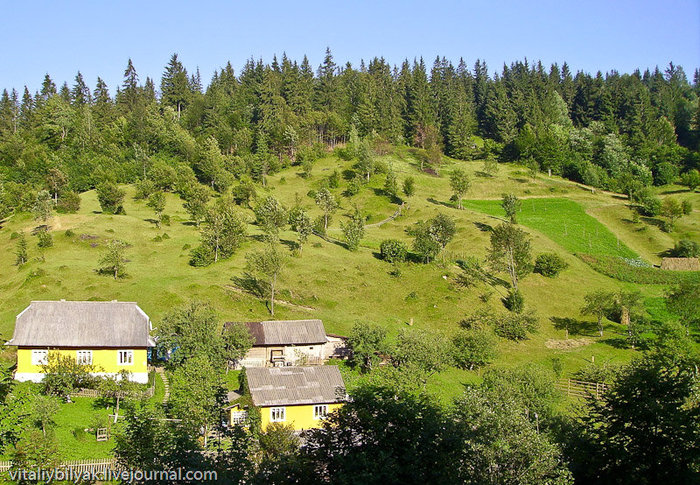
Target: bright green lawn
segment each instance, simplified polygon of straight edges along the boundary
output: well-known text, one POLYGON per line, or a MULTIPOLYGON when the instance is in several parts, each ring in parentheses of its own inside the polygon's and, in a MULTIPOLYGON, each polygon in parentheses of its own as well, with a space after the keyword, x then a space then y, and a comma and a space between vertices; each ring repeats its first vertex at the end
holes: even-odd
MULTIPOLYGON (((597 255, 611 255, 630 258, 638 258, 637 254, 627 247, 619 238, 593 217, 588 215, 579 204, 569 199, 553 198, 530 198, 522 200, 522 206, 517 215, 518 223, 539 231, 571 253, 585 253, 597 255)), ((465 208, 481 212, 501 218, 505 217, 505 213, 501 206, 501 202, 497 200, 470 200, 462 202, 465 208)))

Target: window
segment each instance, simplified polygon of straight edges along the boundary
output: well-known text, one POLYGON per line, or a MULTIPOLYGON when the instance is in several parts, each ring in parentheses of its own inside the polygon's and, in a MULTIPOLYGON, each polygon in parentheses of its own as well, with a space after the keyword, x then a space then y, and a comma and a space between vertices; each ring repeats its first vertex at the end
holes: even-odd
POLYGON ((232 411, 231 414, 231 423, 235 425, 241 425, 246 424, 248 418, 248 414, 247 411, 232 411))
POLYGON ((78 350, 77 353, 77 363, 83 365, 92 365, 92 351, 90 350, 78 350))
POLYGON ((48 356, 48 350, 32 350, 32 355, 31 359, 32 365, 36 366, 45 365, 47 364, 48 356))
POLYGON ((326 417, 328 413, 328 406, 326 405, 315 405, 314 408, 314 419, 321 419, 326 417))
POLYGON ((282 422, 286 421, 286 409, 283 407, 272 407, 274 408, 270 408, 270 421, 273 422, 282 422))
POLYGON ((119 350, 118 353, 118 364, 121 365, 132 365, 133 363, 133 350, 119 350))

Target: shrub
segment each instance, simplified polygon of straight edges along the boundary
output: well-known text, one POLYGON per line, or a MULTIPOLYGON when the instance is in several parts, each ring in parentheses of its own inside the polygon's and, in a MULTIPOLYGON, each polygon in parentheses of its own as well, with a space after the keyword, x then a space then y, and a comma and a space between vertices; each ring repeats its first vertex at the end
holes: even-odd
POLYGON ((340 184, 340 175, 338 171, 334 169, 334 171, 328 178, 328 187, 331 188, 338 188, 340 184))
POLYGON ((404 180, 403 185, 403 191, 404 193, 407 197, 411 197, 415 192, 415 182, 414 178, 409 176, 404 180))
POLYGON ((96 190, 99 203, 103 212, 110 214, 124 214, 123 203, 125 191, 121 189, 115 184, 111 182, 104 182, 97 186, 96 190))
POLYGON ((681 206, 683 215, 688 215, 692 213, 692 203, 690 200, 686 199, 687 200, 683 200, 681 206))
POLYGON ((544 253, 537 256, 533 272, 542 274, 543 276, 552 278, 557 276, 562 271, 568 267, 568 264, 558 255, 554 253, 544 253))
POLYGON ((407 246, 401 241, 393 239, 383 240, 380 246, 380 250, 381 258, 390 263, 406 261, 407 251, 407 246))
POLYGON ((679 173, 677 167, 669 162, 662 162, 657 165, 654 169, 653 173, 654 179, 654 185, 660 186, 674 183, 678 177, 679 173))
POLYGON ((508 294, 503 300, 505 307, 511 311, 517 313, 521 313, 524 308, 524 297, 520 291, 518 290, 511 289, 508 294))
POLYGON ((477 330, 473 331, 461 330, 453 337, 454 353, 453 357, 455 366, 464 369, 471 370, 491 363, 495 358, 497 354, 496 347, 497 343, 491 330, 477 330))
POLYGON ((605 363, 602 365, 598 365, 593 363, 589 363, 574 373, 573 376, 577 379, 590 382, 611 382, 620 369, 620 367, 618 366, 605 363))
POLYGON ((73 237, 75 234, 73 230, 71 229, 69 229, 64 232, 65 236, 71 238, 69 237, 73 237))
POLYGON ((47 231, 40 231, 38 234, 38 247, 43 248, 48 248, 53 246, 53 239, 51 234, 47 231))
POLYGON ((496 335, 511 340, 523 340, 527 338, 528 334, 536 331, 538 324, 537 317, 533 312, 527 313, 504 315, 494 320, 494 331, 496 335))
POLYGON ((56 209, 58 213, 76 213, 80 209, 81 201, 80 195, 76 192, 71 191, 67 191, 61 195, 58 201, 56 209))
POLYGON ((644 194, 640 200, 640 210, 644 216, 654 217, 660 214, 661 210, 662 202, 659 198, 649 194, 644 194))
POLYGON ((133 197, 136 200, 143 200, 148 199, 149 196, 156 191, 156 187, 154 183, 149 179, 143 179, 135 182, 135 193, 133 197))
POLYGON ((209 265, 214 262, 214 255, 210 248, 201 244, 190 252, 190 256, 189 265, 196 267, 204 267, 209 265))
POLYGON ((669 251, 673 257, 689 258, 696 257, 700 256, 700 245, 693 241, 684 239, 677 242, 674 246, 675 247, 669 251))
POLYGON ((364 184, 363 178, 357 176, 349 182, 344 194, 347 197, 351 197, 358 194, 361 190, 364 184))

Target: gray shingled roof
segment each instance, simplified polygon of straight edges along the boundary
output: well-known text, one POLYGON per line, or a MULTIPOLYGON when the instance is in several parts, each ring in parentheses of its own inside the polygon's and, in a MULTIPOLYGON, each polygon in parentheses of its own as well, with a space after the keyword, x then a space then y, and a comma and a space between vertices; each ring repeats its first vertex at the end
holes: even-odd
POLYGON ((268 406, 331 403, 344 400, 345 394, 345 386, 340 372, 337 366, 316 366, 312 367, 258 367, 246 368, 246 376, 254 406, 268 406))
POLYGON ((254 322, 246 322, 245 324, 254 338, 256 346, 275 345, 300 345, 319 344, 327 342, 326 334, 322 321, 318 319, 313 319, 309 320, 285 320, 254 322))
POLYGON ((13 337, 6 345, 48 347, 150 347, 155 345, 149 335, 150 325, 148 316, 134 302, 121 302, 65 301, 34 301, 22 312, 17 317, 13 337))

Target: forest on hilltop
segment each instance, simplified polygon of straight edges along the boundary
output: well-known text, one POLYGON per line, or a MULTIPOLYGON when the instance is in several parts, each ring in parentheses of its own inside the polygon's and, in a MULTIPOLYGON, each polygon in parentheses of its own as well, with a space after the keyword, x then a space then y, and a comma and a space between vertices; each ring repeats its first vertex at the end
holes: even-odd
MULTIPOLYGON (((650 184, 662 185, 680 180, 693 188, 699 184, 700 154, 700 70, 695 71, 692 85, 680 65, 622 75, 617 72, 572 74, 566 63, 546 69, 541 62, 516 61, 490 77, 486 64, 478 59, 471 71, 461 58, 457 65, 439 56, 429 71, 422 59, 392 67, 382 58, 373 58, 368 64, 337 66, 329 49, 315 73, 306 56, 300 63, 283 56, 269 64, 250 59, 237 76, 230 63, 216 73, 205 88, 199 72, 189 73, 174 53, 163 73, 159 88, 151 77, 142 83, 130 59, 115 95, 99 76, 92 90, 79 71, 72 85, 57 86, 47 73, 39 92, 4 90, 0 102, 0 216, 32 207, 38 190, 50 190, 57 199, 60 192, 89 190, 102 182, 133 183, 141 178, 198 181, 224 193, 236 179, 248 176, 258 182, 286 165, 310 161, 322 150, 339 145, 353 137, 370 138, 376 152, 389 143, 419 147, 427 165, 438 171, 442 154, 466 160, 488 156, 504 161, 517 161, 585 184, 634 195, 650 184)), ((175 183, 165 182, 166 191, 175 183)))

